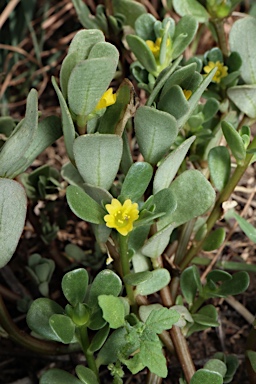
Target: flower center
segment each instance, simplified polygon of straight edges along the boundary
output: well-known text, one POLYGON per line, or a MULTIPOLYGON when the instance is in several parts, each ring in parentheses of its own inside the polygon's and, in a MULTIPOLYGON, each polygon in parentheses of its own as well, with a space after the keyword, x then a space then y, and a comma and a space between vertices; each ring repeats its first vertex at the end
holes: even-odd
POLYGON ((121 227, 121 228, 126 226, 128 221, 130 220, 130 215, 126 214, 128 213, 124 211, 124 212, 120 210, 119 210, 114 214, 116 225, 120 227, 121 227))

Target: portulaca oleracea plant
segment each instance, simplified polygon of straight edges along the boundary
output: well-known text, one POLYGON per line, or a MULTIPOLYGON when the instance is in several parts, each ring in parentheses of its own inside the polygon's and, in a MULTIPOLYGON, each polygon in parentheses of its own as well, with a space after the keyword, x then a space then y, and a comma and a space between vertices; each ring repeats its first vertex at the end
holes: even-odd
MULTIPOLYGON (((108 382, 101 376, 102 368, 107 366, 112 383, 123 383, 126 373, 145 375, 144 383, 161 383, 163 378, 171 378, 168 355, 176 354, 182 368, 179 384, 230 383, 239 364, 237 357, 218 353, 196 371, 186 339, 192 334, 218 325, 218 313, 213 300, 239 294, 248 289, 250 267, 244 263, 237 265, 235 274, 219 268, 210 269, 205 279, 201 279, 199 268, 194 263, 202 250, 209 252, 218 249, 223 244, 226 235, 224 227, 216 225, 223 215, 223 203, 227 201, 247 169, 255 161, 256 139, 251 137, 250 126, 256 121, 256 19, 251 16, 235 21, 230 32, 228 46, 224 32, 225 18, 230 15, 239 1, 195 1, 172 1, 178 21, 168 15, 160 22, 137 1, 122 0, 106 2, 106 9, 99 5, 97 16, 92 17, 83 1, 73 1, 81 22, 85 28, 76 33, 61 66, 59 80, 51 78, 61 109, 61 119, 52 116, 38 122, 37 91, 31 90, 28 96, 26 114, 0 150, 0 204, 2 215, 0 222, 0 238, 2 243, 1 266, 5 265, 13 255, 25 223, 27 198, 23 188, 15 179, 18 175, 30 199, 38 199, 37 188, 40 183, 40 198, 60 186, 58 175, 47 167, 30 176, 23 174, 37 156, 63 134, 69 162, 62 167, 61 174, 66 184, 66 198, 71 211, 80 219, 90 224, 100 253, 101 265, 96 274, 90 274, 94 265, 72 269, 63 276, 61 286, 66 302, 65 307, 49 298, 49 283, 55 266, 35 254, 28 268, 43 296, 33 301, 28 310, 27 323, 32 332, 25 341, 8 319, 2 302, 0 324, 12 339, 39 353, 50 354, 83 352, 87 363, 75 367, 76 376, 55 367, 41 374, 40 384, 96 384, 108 382), (211 25, 217 45, 202 55, 185 55, 186 49, 200 37, 198 23, 211 25), (122 76, 124 51, 132 57, 129 79, 122 76), (239 43, 241 36, 247 41, 246 47, 239 43), (121 41, 117 44, 110 43, 116 41, 117 31, 121 41)), ((247 235, 255 242, 255 229, 235 212, 230 212, 247 235)), ((256 351, 248 347, 247 359, 255 371, 256 351)), ((80 250, 70 246, 70 257, 80 250)), ((256 373, 252 369, 251 377, 256 379, 256 373)))

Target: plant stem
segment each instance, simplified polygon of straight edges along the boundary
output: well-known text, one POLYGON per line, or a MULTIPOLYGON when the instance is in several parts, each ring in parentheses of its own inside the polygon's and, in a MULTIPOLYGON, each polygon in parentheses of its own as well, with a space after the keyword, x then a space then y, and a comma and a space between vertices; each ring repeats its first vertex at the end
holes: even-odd
POLYGON ((96 364, 94 356, 92 352, 90 352, 89 347, 90 344, 88 336, 87 328, 86 326, 82 326, 77 329, 77 334, 81 347, 86 358, 87 363, 89 368, 94 372, 99 382, 99 373, 96 364))
MULTIPOLYGON (((207 232, 204 238, 199 242, 198 242, 190 248, 182 261, 179 266, 183 271, 198 253, 201 249, 203 243, 218 219, 220 219, 222 212, 222 203, 228 200, 230 196, 239 182, 244 173, 252 160, 253 154, 249 153, 246 156, 246 157, 243 165, 238 165, 235 170, 231 178, 228 183, 224 189, 220 194, 217 200, 211 213, 206 222, 207 228, 207 232)), ((248 148, 249 149, 256 149, 256 137, 255 137, 248 148)))
MULTIPOLYGON (((130 273, 130 265, 128 253, 128 236, 123 236, 119 233, 119 244, 120 256, 122 271, 122 276, 123 278, 128 274, 130 273)), ((128 298, 129 298, 130 304, 135 312, 137 312, 137 306, 134 295, 133 289, 131 285, 127 284, 124 282, 128 298)))
MULTIPOLYGON (((173 326, 170 331, 170 335, 176 352, 182 368, 186 379, 189 384, 192 377, 195 372, 195 369, 193 361, 191 357, 187 342, 179 327, 173 326)), ((171 295, 170 289, 168 286, 163 288, 160 292, 161 297, 163 303, 165 307, 170 308, 173 304, 172 296, 171 295)), ((163 267, 162 257, 161 256, 157 258, 156 266, 163 267)))
POLYGON ((50 355, 67 354, 71 352, 73 348, 65 347, 60 344, 53 342, 40 340, 33 337, 20 330, 13 321, 6 308, 3 300, 0 294, 0 324, 7 333, 10 339, 27 349, 43 355, 50 355))
POLYGON ((226 36, 224 28, 224 20, 222 19, 213 19, 215 20, 211 20, 213 24, 217 35, 218 41, 219 46, 224 56, 227 57, 229 56, 229 51, 228 49, 226 36))

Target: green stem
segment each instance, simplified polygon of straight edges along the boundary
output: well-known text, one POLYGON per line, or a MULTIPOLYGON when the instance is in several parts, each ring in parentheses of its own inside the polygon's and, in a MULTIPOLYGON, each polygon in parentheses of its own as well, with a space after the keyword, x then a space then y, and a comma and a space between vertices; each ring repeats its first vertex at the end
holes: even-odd
POLYGON ((186 252, 191 236, 192 232, 194 228, 195 223, 195 219, 192 219, 183 226, 179 239, 178 245, 177 249, 175 253, 174 264, 180 265, 179 264, 182 260, 184 255, 186 252))
MULTIPOLYGON (((228 184, 220 194, 217 200, 211 213, 206 222, 207 228, 207 232, 205 236, 202 240, 191 247, 180 264, 180 269, 184 270, 198 253, 201 249, 206 237, 207 237, 217 220, 221 218, 222 212, 222 203, 228 200, 230 196, 239 182, 244 173, 249 165, 253 157, 253 154, 247 153, 246 157, 243 165, 238 165, 235 170, 228 184)), ((255 137, 248 148, 249 149, 256 149, 256 137, 255 137)))
MULTIPOLYGON (((187 342, 179 327, 173 326, 170 331, 170 335, 183 371, 186 379, 189 384, 192 377, 195 372, 195 368, 188 346, 187 342)), ((160 290, 161 297, 164 307, 170 308, 173 304, 171 293, 169 286, 167 286, 160 290)), ((159 268, 163 267, 163 263, 162 256, 159 256, 153 263, 154 268, 159 268)), ((162 333, 162 337, 164 336, 162 333)))
POLYGON ((33 337, 20 330, 13 321, 6 308, 3 300, 0 294, 0 324, 7 333, 10 339, 27 349, 43 355, 50 355, 67 354, 71 352, 72 348, 63 346, 57 343, 53 342, 40 340, 33 337))
POLYGON ((77 329, 77 334, 81 347, 86 358, 87 363, 89 368, 94 372, 99 382, 99 373, 97 368, 95 359, 93 354, 89 349, 90 341, 89 341, 87 328, 86 326, 82 326, 78 328, 77 329))
POLYGON ((216 32, 218 40, 218 44, 224 56, 227 57, 229 56, 229 51, 228 49, 226 36, 224 28, 224 20, 222 19, 213 19, 215 20, 211 20, 216 32))
MULTIPOLYGON (((130 273, 130 265, 128 251, 128 236, 123 236, 119 233, 119 244, 120 256, 122 271, 122 276, 123 278, 130 273)), ((128 298, 129 298, 130 304, 135 312, 137 311, 137 305, 135 300, 134 293, 132 286, 124 282, 128 298)))

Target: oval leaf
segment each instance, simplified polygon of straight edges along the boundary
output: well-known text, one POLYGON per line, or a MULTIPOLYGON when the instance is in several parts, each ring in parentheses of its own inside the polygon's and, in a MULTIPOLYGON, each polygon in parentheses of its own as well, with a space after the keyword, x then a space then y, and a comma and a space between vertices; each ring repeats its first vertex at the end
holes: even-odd
POLYGON ((77 186, 68 186, 66 193, 68 203, 71 209, 77 216, 83 220, 96 224, 105 224, 103 218, 106 213, 106 211, 94 200, 79 187, 77 186))
POLYGON ((239 134, 231 124, 225 121, 222 121, 221 125, 223 133, 228 144, 234 157, 235 157, 238 163, 238 164, 243 162, 246 156, 246 152, 243 140, 239 134))
POLYGON ((210 371, 205 369, 199 369, 193 376, 190 382, 190 384, 223 384, 223 378, 219 373, 210 371))
POLYGON ((77 375, 83 384, 97 384, 99 383, 97 378, 94 372, 90 369, 81 365, 77 365, 75 369, 77 375))
POLYGON ((173 213, 165 215, 162 220, 161 217, 159 223, 162 227, 172 222, 177 226, 178 226, 206 212, 213 204, 215 200, 215 193, 213 188, 207 179, 202 174, 202 173, 196 170, 187 170, 175 179, 169 188, 172 190, 177 202, 177 209, 173 213))
POLYGON ((256 19, 253 17, 246 17, 236 21, 233 25, 231 29, 229 39, 231 51, 235 51, 239 53, 242 59, 241 74, 245 83, 250 84, 256 84, 256 19))
POLYGON ((208 163, 212 182, 217 189, 218 191, 222 191, 228 182, 230 176, 231 166, 231 162, 229 152, 227 148, 223 146, 219 146, 211 149, 208 156, 208 163))
POLYGON ((154 194, 165 188, 169 187, 177 172, 187 153, 190 147, 195 140, 196 136, 192 136, 186 140, 175 150, 170 153, 164 160, 160 165, 156 172, 154 179, 153 188, 154 194))
POLYGON ((137 109, 135 116, 135 130, 136 136, 141 152, 144 157, 146 161, 154 165, 159 161, 170 148, 171 145, 175 140, 177 136, 178 132, 177 124, 175 118, 166 112, 160 111, 151 107, 143 106, 137 109))
POLYGON ((40 379, 40 384, 83 384, 82 382, 69 373, 64 371, 60 369, 55 368, 49 370, 42 375, 40 379))
POLYGON ((50 326, 49 321, 50 317, 55 314, 63 314, 64 312, 63 308, 54 301, 47 298, 39 298, 34 301, 31 305, 27 314, 27 323, 30 329, 35 332, 39 335, 46 339, 50 340, 61 341, 60 339, 52 329, 50 326))
POLYGON ((75 325, 69 317, 65 315, 59 314, 55 314, 50 317, 49 322, 50 326, 53 331, 57 336, 62 343, 66 344, 70 344, 75 334, 75 325))
POLYGON ((26 216, 27 205, 27 201, 25 191, 23 187, 17 182, 13 180, 5 179, 0 179, 0 242, 1 246, 0 259, 0 268, 4 267, 9 261, 13 255, 23 230, 26 216))
POLYGON ((110 328, 116 329, 119 328, 125 324, 125 310, 124 305, 121 300, 117 297, 110 295, 101 295, 98 297, 99 305, 103 312, 103 317, 109 324, 110 328))
POLYGON ((164 251, 169 242, 170 238, 170 236, 174 228, 173 224, 170 224, 159 231, 157 232, 147 240, 141 249, 141 253, 145 256, 152 258, 156 258, 160 256, 164 251))
POLYGON ((206 239, 203 244, 203 250, 209 252, 219 248, 221 246, 225 239, 225 229, 223 228, 219 228, 217 229, 211 233, 210 234, 206 239))
POLYGON ((169 272, 165 269, 163 268, 162 268, 152 271, 151 272, 151 278, 146 280, 146 281, 138 285, 136 289, 136 295, 149 295, 154 293, 160 290, 169 284, 169 283, 171 279, 169 272))
POLYGON ((68 84, 68 103, 72 111, 77 115, 85 116, 92 112, 108 87, 115 74, 116 68, 115 60, 103 58, 88 59, 77 64, 71 73, 68 84))
POLYGON ((86 291, 88 284, 88 274, 86 270, 81 268, 74 270, 67 273, 64 276, 61 284, 63 293, 66 298, 69 302, 71 304, 74 306, 78 304, 83 302, 85 297, 86 291))
POLYGON ((117 174, 122 155, 122 140, 118 135, 102 134, 88 134, 77 138, 74 143, 74 154, 77 167, 81 175, 86 183, 103 188, 107 190, 110 188, 117 174))
POLYGON ((122 186, 121 192, 121 196, 125 199, 130 199, 134 201, 138 200, 144 193, 149 184, 153 173, 153 169, 151 165, 145 162, 137 162, 132 165, 129 169, 122 186))

